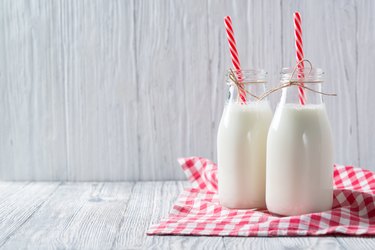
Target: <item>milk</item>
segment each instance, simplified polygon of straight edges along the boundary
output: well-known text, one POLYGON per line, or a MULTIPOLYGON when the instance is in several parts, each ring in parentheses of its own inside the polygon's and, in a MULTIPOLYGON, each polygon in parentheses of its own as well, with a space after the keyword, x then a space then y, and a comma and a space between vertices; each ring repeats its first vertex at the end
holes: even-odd
POLYGON ((309 104, 304 106, 297 104, 285 104, 281 103, 277 108, 268 133, 267 155, 266 200, 268 211, 282 215, 296 215, 322 211, 331 209, 333 196, 333 150, 331 130, 324 104, 309 104))
POLYGON ((265 208, 265 181, 266 159, 266 145, 268 129, 272 119, 272 113, 268 101, 262 101, 258 102, 249 102, 245 105, 237 102, 227 103, 222 116, 219 127, 217 141, 218 163, 218 184, 219 198, 221 205, 230 208, 237 208, 241 209, 250 208, 265 208))

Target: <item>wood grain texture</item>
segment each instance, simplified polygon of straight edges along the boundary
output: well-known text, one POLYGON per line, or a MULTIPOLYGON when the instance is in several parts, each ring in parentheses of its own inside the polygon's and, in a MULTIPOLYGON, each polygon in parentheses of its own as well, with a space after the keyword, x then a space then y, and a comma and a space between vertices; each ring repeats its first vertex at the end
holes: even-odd
POLYGON ((112 247, 112 243, 115 239, 117 230, 121 222, 127 207, 127 203, 130 197, 134 183, 91 183, 68 184, 62 184, 59 188, 39 210, 19 229, 17 233, 10 237, 4 246, 6 248, 11 248, 24 249, 28 248, 35 249, 45 249, 49 248, 58 249, 108 249, 112 247))
MULTIPOLYGON (((326 72, 325 91, 338 93, 338 98, 325 98, 334 134, 335 146, 335 161, 344 164, 351 164, 375 170, 373 127, 375 120, 371 115, 375 102, 371 95, 374 90, 371 82, 375 75, 372 59, 375 55, 375 4, 372 0, 262 1, 190 1, 144 0, 123 1, 119 0, 47 1, 5 0, 0 3, 0 94, 0 114, 2 118, 0 134, 0 180, 72 180, 76 181, 159 180, 185 179, 176 162, 176 157, 197 155, 216 159, 216 134, 226 94, 224 74, 231 64, 223 24, 223 16, 232 15, 242 67, 265 68, 269 72, 270 86, 277 86, 280 68, 294 64, 292 12, 299 9, 303 18, 305 55, 326 72)), ((274 108, 280 96, 276 94, 270 98, 274 108)))
MULTIPOLYGON (((224 237, 226 249, 246 249, 250 248, 255 249, 273 249, 277 250, 286 249, 320 249, 324 250, 339 249, 346 249, 341 246, 336 237, 252 237, 240 238, 224 237)), ((362 245, 367 244, 359 239, 362 245)), ((368 245, 372 245, 373 243, 368 242, 368 245)))
POLYGON ((0 182, 0 249, 133 249, 328 249, 375 249, 375 238, 353 237, 207 237, 165 236, 146 236, 146 231, 149 225, 168 215, 169 210, 184 187, 188 186, 188 182, 167 181, 169 182, 136 182, 90 183, 8 183, 0 182))
POLYGON ((48 199, 52 193, 56 190, 59 185, 58 183, 37 183, 33 184, 17 183, 8 186, 7 195, 1 195, 0 210, 0 247, 4 245, 28 220, 33 216, 48 199))
POLYGON ((336 239, 339 243, 340 244, 340 248, 347 249, 358 249, 369 250, 374 249, 375 245, 374 244, 374 238, 372 237, 337 237, 336 239))
POLYGON ((1 127, 0 138, 0 178, 9 180, 54 179, 67 179, 67 146, 66 142, 64 86, 62 81, 63 77, 63 61, 60 41, 64 35, 60 29, 60 8, 56 5, 56 1, 47 2, 43 5, 36 1, 0 1, 0 24, 2 32, 0 32, 0 91, 1 95, 0 102, 1 127))
POLYGON ((360 1, 356 6, 356 24, 357 28, 356 37, 357 48, 356 59, 357 63, 356 72, 356 93, 357 115, 359 133, 358 144, 360 151, 360 164, 368 169, 375 170, 375 159, 374 155, 375 149, 375 136, 373 130, 375 128, 374 107, 374 97, 375 86, 372 80, 374 77, 375 66, 372 59, 375 58, 375 18, 373 14, 375 11, 375 1, 360 1))
POLYGON ((207 28, 207 5, 203 1, 198 7, 194 1, 155 1, 151 3, 147 1, 136 1, 135 11, 136 9, 135 23, 137 51, 137 67, 138 71, 137 88, 139 99, 138 112, 139 144, 140 156, 139 167, 141 179, 171 179, 182 176, 182 172, 176 166, 176 155, 195 154, 210 156, 212 146, 211 133, 211 125, 202 115, 210 117, 210 91, 208 61, 201 58, 207 58, 208 51, 207 28))
POLYGON ((136 52, 137 48, 134 24, 135 7, 132 1, 76 1, 62 1, 58 8, 61 12, 60 26, 63 33, 62 50, 64 77, 61 82, 65 87, 65 96, 68 154, 67 180, 106 180, 139 179, 140 154, 137 117, 140 112, 137 90, 136 52))

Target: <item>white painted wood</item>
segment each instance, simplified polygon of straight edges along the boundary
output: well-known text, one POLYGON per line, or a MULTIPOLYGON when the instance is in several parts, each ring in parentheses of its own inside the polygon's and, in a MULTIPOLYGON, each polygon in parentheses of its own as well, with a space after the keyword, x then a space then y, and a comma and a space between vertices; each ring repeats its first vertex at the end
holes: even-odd
POLYGON ((360 162, 363 167, 373 170, 375 170, 375 159, 374 155, 375 147, 375 135, 373 131, 375 127, 374 108, 374 100, 373 95, 375 88, 373 81, 375 68, 373 61, 375 57, 375 18, 373 13, 375 12, 375 1, 359 1, 356 5, 356 24, 358 28, 356 34, 357 53, 356 56, 357 65, 356 90, 356 98, 358 122, 359 137, 358 144, 360 152, 360 162))
POLYGON ((157 194, 160 193, 161 183, 152 182, 148 182, 142 183, 136 183, 132 191, 131 198, 128 205, 125 216, 123 218, 121 225, 119 225, 117 232, 117 236, 115 240, 112 245, 112 248, 117 249, 138 249, 142 248, 142 247, 147 236, 146 237, 145 231, 149 225, 150 220, 152 215, 152 210, 153 206, 163 203, 159 198, 157 194))
POLYGON ((184 187, 188 186, 187 182, 150 182, 76 183, 6 183, 0 182, 0 249, 146 249, 330 249, 375 249, 375 239, 362 237, 213 237, 159 236, 146 236, 146 231, 149 225, 156 222, 167 215, 173 203, 184 187))
POLYGON ((15 183, 7 187, 6 195, 1 195, 0 210, 0 247, 2 246, 33 216, 48 199, 58 187, 59 183, 34 183, 25 185, 25 183, 15 183))
MULTIPOLYGON (((58 249, 110 249, 113 243, 116 239, 118 230, 122 224, 127 210, 129 200, 132 194, 133 183, 68 183, 60 185, 58 189, 40 209, 18 229, 18 231, 9 237, 5 243, 3 248, 16 249, 45 249, 49 248, 58 249)), ((26 207, 22 210, 28 210, 26 207)))
POLYGON ((176 155, 195 154, 210 156, 212 149, 212 132, 211 125, 208 119, 211 115, 210 100, 211 83, 209 83, 208 57, 207 20, 207 4, 203 2, 199 4, 193 1, 179 1, 175 2, 165 1, 158 2, 136 1, 136 14, 134 22, 136 33, 136 51, 138 75, 137 81, 138 101, 138 114, 137 118, 140 152, 139 170, 141 179, 172 179, 178 177, 182 179, 183 175, 176 165, 176 155))
POLYGON ((148 131, 149 127, 142 131, 136 117, 143 112, 140 108, 138 76, 136 51, 138 46, 137 35, 139 31, 135 29, 135 4, 131 1, 62 1, 61 6, 57 7, 61 12, 60 26, 63 33, 61 56, 64 62, 64 78, 60 79, 60 83, 65 85, 65 95, 68 153, 67 180, 133 180, 140 179, 141 150, 139 144, 142 133, 147 136, 155 132, 148 131))
POLYGON ((64 61, 61 41, 64 35, 61 31, 59 22, 61 10, 54 0, 42 4, 35 1, 30 2, 24 1, 0 1, 0 24, 1 28, 0 37, 0 114, 1 118, 0 133, 0 178, 8 180, 36 180, 63 179, 67 177, 66 131, 65 127, 64 88, 63 82, 64 76, 64 61))
POLYGON ((335 237, 246 237, 242 238, 234 237, 224 237, 224 242, 227 249, 247 249, 250 247, 253 249, 273 249, 277 250, 286 249, 311 249, 334 250, 343 249, 335 237))
POLYGON ((373 250, 375 247, 374 237, 338 237, 336 238, 342 248, 347 249, 354 249, 369 250, 373 250))
MULTIPOLYGON (((21 1, 3 0, 0 5, 0 114, 2 118, 0 133, 0 180, 158 180, 185 179, 175 160, 179 156, 198 155, 216 159, 216 133, 225 98, 224 74, 230 63, 222 16, 232 15, 242 66, 264 68, 269 71, 271 87, 278 84, 278 73, 281 67, 294 64, 292 12, 299 9, 303 18, 305 55, 328 73, 325 90, 338 93, 338 98, 325 98, 334 133, 337 163, 360 165, 375 171, 375 159, 372 154, 375 143, 372 131, 374 120, 370 115, 375 102, 371 95, 373 88, 371 82, 375 75, 371 61, 375 54, 374 2, 369 0, 323 1, 280 1, 211 1, 145 1, 97 0, 87 1, 21 1)), ((274 107, 278 102, 278 93, 270 98, 274 107)))

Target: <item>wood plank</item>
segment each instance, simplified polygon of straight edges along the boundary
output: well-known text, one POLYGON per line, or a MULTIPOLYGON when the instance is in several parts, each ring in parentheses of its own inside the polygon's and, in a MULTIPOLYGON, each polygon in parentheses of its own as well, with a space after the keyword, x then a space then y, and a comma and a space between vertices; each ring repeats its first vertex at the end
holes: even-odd
POLYGON ((0 182, 0 200, 4 200, 8 197, 17 193, 18 192, 22 191, 23 189, 27 188, 28 184, 29 185, 31 184, 28 182, 15 182, 17 183, 11 182, 0 182))
POLYGON ((276 249, 274 250, 283 249, 325 249, 329 250, 334 249, 341 249, 340 245, 337 241, 335 237, 224 237, 224 241, 226 249, 249 249, 247 248, 256 249, 276 249))
POLYGON ((375 241, 374 237, 338 237, 336 238, 342 248, 349 249, 356 249, 367 250, 365 249, 371 250, 375 249, 375 241))
POLYGON ((92 180, 96 181, 115 180, 136 180, 140 178, 139 174, 140 158, 138 142, 138 126, 136 116, 143 111, 138 109, 137 79, 136 66, 136 36, 134 28, 135 8, 132 1, 123 1, 119 0, 109 1, 93 0, 95 1, 62 1, 56 8, 61 11, 61 20, 59 20, 63 34, 61 57, 64 62, 64 74, 59 84, 65 85, 66 90, 67 126, 67 141, 69 155, 68 174, 68 180, 92 180))
MULTIPOLYGON (((137 182, 134 188, 125 213, 122 219, 122 222, 117 231, 113 247, 115 249, 142 249, 147 237, 146 232, 151 220, 154 208, 156 206, 164 202, 170 202, 167 200, 160 200, 160 194, 162 191, 164 185, 162 182, 137 182)), ((173 188, 170 190, 165 190, 165 192, 175 192, 176 187, 174 182, 171 184, 164 184, 173 188)))
POLYGON ((65 124, 64 90, 63 84, 61 84, 62 74, 60 51, 60 43, 62 35, 58 21, 60 17, 60 10, 53 1, 41 4, 38 0, 27 4, 23 1, 0 1, 0 24, 2 32, 0 34, 0 66, 1 70, 0 81, 0 93, 2 93, 0 100, 0 113, 2 120, 0 135, 0 180, 58 180, 65 179, 67 162, 65 124))
POLYGON ((118 228, 122 225, 122 221, 127 208, 128 203, 134 183, 67 183, 60 186, 59 188, 41 208, 16 232, 9 238, 4 246, 7 249, 44 249, 48 248, 59 249, 110 249, 115 239, 118 228))
POLYGON ((147 236, 146 231, 151 223, 157 222, 160 216, 166 216, 171 207, 172 204, 182 188, 182 186, 187 184, 172 182, 162 182, 148 183, 137 183, 126 214, 123 225, 118 233, 118 239, 114 245, 114 249, 141 249, 145 248, 160 249, 176 249, 187 248, 216 247, 221 248, 223 247, 221 237, 195 237, 173 236, 147 236))
POLYGON ((205 1, 200 4, 190 1, 182 1, 172 2, 165 0, 156 2, 142 1, 136 1, 135 9, 136 13, 135 25, 136 29, 137 59, 137 72, 138 76, 137 93, 139 94, 137 123, 139 127, 139 138, 140 154, 149 156, 140 158, 140 180, 158 180, 181 179, 185 177, 175 163, 178 156, 192 155, 196 154, 209 157, 213 147, 211 134, 211 125, 208 119, 211 113, 211 92, 213 84, 208 77, 209 73, 207 56, 208 52, 207 27, 207 5, 205 1))
POLYGON ((26 186, 24 183, 16 183, 12 184, 7 187, 10 191, 7 195, 1 196, 0 209, 0 247, 4 245, 9 239, 23 227, 50 197, 58 187, 60 183, 34 183, 26 186))
POLYGON ((356 22, 357 30, 354 36, 355 36, 357 45, 356 54, 357 67, 356 78, 357 82, 356 89, 356 101, 358 120, 359 139, 358 143, 360 152, 361 166, 371 170, 375 170, 375 158, 373 154, 375 147, 375 136, 372 129, 375 127, 375 118, 373 115, 375 105, 373 95, 375 88, 373 81, 375 77, 375 72, 373 62, 373 58, 375 58, 375 48, 374 44, 375 38, 375 19, 374 15, 375 11, 375 1, 356 1, 356 22))

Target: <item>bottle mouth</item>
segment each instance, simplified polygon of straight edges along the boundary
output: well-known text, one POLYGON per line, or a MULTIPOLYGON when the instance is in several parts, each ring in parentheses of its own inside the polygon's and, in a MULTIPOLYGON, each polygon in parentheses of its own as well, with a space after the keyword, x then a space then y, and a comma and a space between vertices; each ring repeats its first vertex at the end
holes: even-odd
POLYGON ((228 69, 227 73, 226 74, 227 84, 231 84, 233 82, 230 76, 231 76, 232 73, 238 81, 244 84, 250 84, 267 83, 267 77, 268 73, 265 70, 261 69, 244 69, 238 70, 232 69, 228 69))
POLYGON ((286 67, 282 69, 280 73, 281 75, 281 82, 287 82, 294 81, 318 83, 324 81, 324 75, 325 75, 322 69, 320 68, 309 68, 311 67, 297 68, 286 67))

